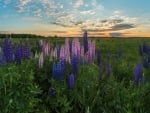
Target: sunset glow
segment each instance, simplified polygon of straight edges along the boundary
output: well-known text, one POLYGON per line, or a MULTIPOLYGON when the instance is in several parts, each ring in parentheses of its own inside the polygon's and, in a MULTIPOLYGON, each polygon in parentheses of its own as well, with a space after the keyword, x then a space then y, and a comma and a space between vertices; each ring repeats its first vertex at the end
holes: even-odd
POLYGON ((89 32, 89 36, 98 37, 150 37, 150 10, 149 6, 150 2, 149 0, 0 0, 0 33, 19 33, 36 34, 46 36, 54 36, 77 37, 81 36, 84 30, 86 30, 89 32))

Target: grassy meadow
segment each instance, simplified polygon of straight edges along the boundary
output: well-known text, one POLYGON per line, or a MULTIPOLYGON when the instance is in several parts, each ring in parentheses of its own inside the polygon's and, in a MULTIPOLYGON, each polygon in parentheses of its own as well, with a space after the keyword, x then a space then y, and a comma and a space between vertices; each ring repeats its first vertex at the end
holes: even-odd
POLYGON ((90 40, 91 44, 95 44, 87 56, 86 60, 86 53, 81 55, 81 53, 74 56, 73 52, 78 44, 80 48, 84 47, 84 39, 75 40, 74 38, 69 38, 69 41, 72 42, 70 47, 68 41, 64 38, 21 38, 12 38, 7 40, 3 39, 0 39, 0 92, 0 113, 150 113, 150 39, 146 38, 130 38, 132 39, 124 38, 88 38, 89 43, 89 48, 87 52, 90 51, 90 40), (22 49, 16 49, 20 47, 27 47, 30 53, 29 56, 20 56, 23 54, 22 49), (65 51, 68 49, 69 60, 63 60, 67 57, 66 54, 61 59, 61 50, 65 51), (49 47, 48 54, 44 54, 45 49, 41 47, 49 47), (12 55, 12 61, 7 60, 11 57, 10 52, 12 55), (72 43, 77 44, 75 47, 72 43), (40 43, 41 39, 43 43, 40 43), (65 49, 62 49, 64 45, 65 49), (52 53, 56 52, 56 54, 52 53), (91 60, 87 59, 91 58, 91 60))

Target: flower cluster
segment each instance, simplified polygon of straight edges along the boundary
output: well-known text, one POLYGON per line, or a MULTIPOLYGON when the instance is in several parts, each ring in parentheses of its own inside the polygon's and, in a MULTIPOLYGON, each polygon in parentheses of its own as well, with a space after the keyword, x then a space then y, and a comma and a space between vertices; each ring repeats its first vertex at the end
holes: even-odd
POLYGON ((53 64, 52 75, 55 80, 62 80, 64 76, 64 63, 62 62, 58 62, 53 64))
POLYGON ((13 48, 11 43, 8 38, 5 38, 3 47, 3 51, 6 61, 6 62, 11 63, 12 63, 14 59, 13 55, 14 53, 13 52, 13 48))
POLYGON ((72 75, 69 75, 68 80, 68 87, 71 89, 73 89, 75 85, 75 78, 74 74, 70 74, 72 75))
POLYGON ((134 85, 138 85, 138 82, 139 84, 141 77, 142 79, 142 66, 143 65, 139 64, 135 66, 137 67, 134 68, 134 85))

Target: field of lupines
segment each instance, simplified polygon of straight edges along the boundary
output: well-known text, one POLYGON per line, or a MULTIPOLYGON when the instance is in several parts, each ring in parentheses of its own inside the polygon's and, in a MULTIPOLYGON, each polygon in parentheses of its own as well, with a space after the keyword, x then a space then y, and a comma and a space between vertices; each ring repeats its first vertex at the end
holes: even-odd
POLYGON ((54 38, 48 39, 13 39, 8 37, 0 40, 0 109, 0 113, 150 113, 150 39, 108 39, 88 38, 86 31, 82 38, 63 39, 59 38, 55 39, 54 38))

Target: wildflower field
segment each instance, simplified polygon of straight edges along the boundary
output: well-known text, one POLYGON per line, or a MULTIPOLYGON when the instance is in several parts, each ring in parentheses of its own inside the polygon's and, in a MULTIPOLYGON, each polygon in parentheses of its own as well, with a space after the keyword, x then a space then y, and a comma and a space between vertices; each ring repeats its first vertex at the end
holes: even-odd
POLYGON ((129 39, 125 38, 88 38, 87 32, 85 32, 82 38, 54 38, 46 39, 38 38, 40 39, 12 38, 7 37, 0 40, 0 113, 150 113, 150 39, 142 38, 133 38, 129 39))

